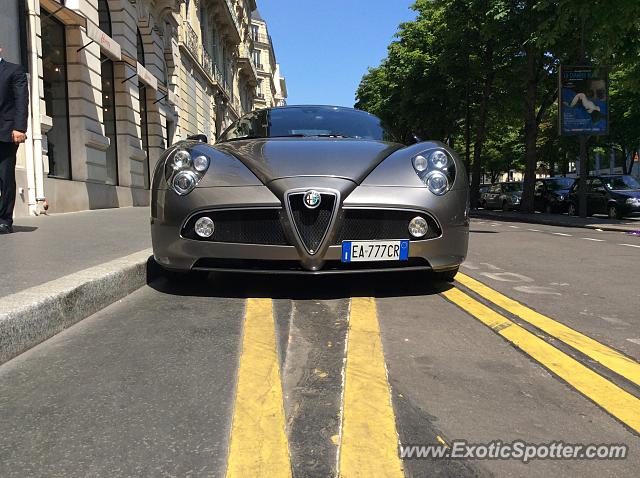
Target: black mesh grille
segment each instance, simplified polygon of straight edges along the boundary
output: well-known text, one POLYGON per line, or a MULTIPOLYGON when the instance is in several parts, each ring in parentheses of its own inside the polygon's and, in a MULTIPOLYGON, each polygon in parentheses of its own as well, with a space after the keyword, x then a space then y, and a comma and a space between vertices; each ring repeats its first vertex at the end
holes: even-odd
POLYGON ((313 209, 306 207, 303 201, 304 197, 304 193, 289 194, 289 204, 292 217, 302 242, 310 253, 315 253, 320 246, 330 224, 335 204, 336 198, 333 194, 321 194, 321 203, 317 208, 313 209))
POLYGON ((182 236, 189 239, 217 242, 238 243, 269 245, 288 245, 280 219, 280 210, 274 209, 259 209, 241 210, 209 211, 200 213, 189 219, 182 232, 182 236), (215 228, 212 238, 204 239, 196 235, 194 230, 195 222, 202 216, 207 216, 214 220, 215 228))
POLYGON ((409 222, 416 216, 422 216, 429 225, 429 233, 419 240, 436 238, 441 235, 441 231, 434 219, 426 214, 411 211, 389 210, 347 209, 343 212, 334 243, 339 244, 345 240, 374 240, 405 239, 418 240, 410 236, 408 229, 409 222))

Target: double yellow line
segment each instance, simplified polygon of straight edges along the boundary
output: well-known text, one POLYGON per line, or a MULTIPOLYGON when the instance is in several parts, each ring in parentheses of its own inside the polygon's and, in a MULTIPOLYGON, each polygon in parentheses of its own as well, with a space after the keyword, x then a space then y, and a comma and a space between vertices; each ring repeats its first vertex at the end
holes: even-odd
MULTIPOLYGON (((640 400, 636 397, 519 325, 458 289, 452 289, 441 294, 447 299, 483 323, 569 384, 636 432, 640 433, 640 400)), ((456 279, 465 287, 504 310, 531 324, 551 336, 561 341, 636 385, 640 385, 640 364, 617 351, 590 338, 554 320, 528 308, 516 301, 463 274, 457 274, 456 279)))
MULTIPOLYGON (((381 339, 375 300, 371 298, 352 298, 350 309, 345 369, 341 435, 338 440, 339 474, 343 478, 362 477, 399 478, 404 476, 402 463, 398 455, 398 438, 381 339)), ((288 443, 272 299, 248 299, 247 305, 227 468, 227 477, 258 477, 291 478, 292 472, 288 443)), ((487 326, 629 427, 640 434, 640 400, 636 397, 492 308, 457 288, 441 293, 444 297, 487 326)), ((459 274, 456 279, 466 288, 504 311, 518 317, 602 365, 632 383, 640 386, 640 364, 617 351, 586 336, 507 297, 464 274, 459 274)))
MULTIPOLYGON (((228 460, 226 477, 232 478, 261 477, 288 478, 293 476, 286 435, 282 390, 272 303, 271 299, 249 299, 247 305, 228 460)), ((339 448, 339 475, 344 478, 359 477, 400 478, 404 476, 401 460, 398 455, 398 440, 381 341, 375 302, 373 298, 354 298, 351 302, 345 375, 342 426, 339 448)))

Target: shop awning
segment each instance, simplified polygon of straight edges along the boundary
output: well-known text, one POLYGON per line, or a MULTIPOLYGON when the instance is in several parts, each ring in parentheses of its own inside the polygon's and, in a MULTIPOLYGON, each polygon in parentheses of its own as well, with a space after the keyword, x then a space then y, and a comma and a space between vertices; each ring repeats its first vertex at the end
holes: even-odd
POLYGON ((79 13, 73 10, 73 8, 79 8, 79 0, 40 0, 40 6, 46 10, 45 14, 47 13, 52 15, 65 25, 70 26, 86 27, 87 21, 85 17, 79 13))

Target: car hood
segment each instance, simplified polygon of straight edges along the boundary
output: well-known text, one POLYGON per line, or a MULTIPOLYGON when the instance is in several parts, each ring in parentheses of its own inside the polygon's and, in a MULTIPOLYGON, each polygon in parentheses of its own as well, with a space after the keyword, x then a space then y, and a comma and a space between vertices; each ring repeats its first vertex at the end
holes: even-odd
POLYGON ((404 147, 403 145, 378 141, 325 138, 274 138, 243 140, 216 144, 215 148, 237 158, 265 184, 279 179, 305 176, 326 177, 346 179, 359 184, 386 158, 394 152, 404 147))
POLYGON ((636 198, 640 198, 640 190, 612 190, 611 192, 623 197, 632 198, 630 197, 636 198))

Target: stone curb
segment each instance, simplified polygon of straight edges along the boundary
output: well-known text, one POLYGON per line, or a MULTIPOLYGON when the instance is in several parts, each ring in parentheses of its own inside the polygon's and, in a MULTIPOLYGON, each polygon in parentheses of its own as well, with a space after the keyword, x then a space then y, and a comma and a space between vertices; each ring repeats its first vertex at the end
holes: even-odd
POLYGON ((146 284, 149 279, 149 270, 153 274, 154 268, 148 266, 152 250, 148 249, 28 289, 11 295, 0 298, 0 365, 85 318, 126 296, 146 284))
POLYGON ((473 218, 497 220, 546 225, 552 226, 576 228, 582 228, 595 230, 600 229, 604 231, 621 232, 630 232, 634 230, 640 229, 640 224, 635 228, 631 225, 599 224, 583 224, 566 222, 561 220, 556 220, 544 218, 538 218, 529 216, 511 215, 504 215, 499 213, 480 211, 472 211, 470 215, 473 218))

